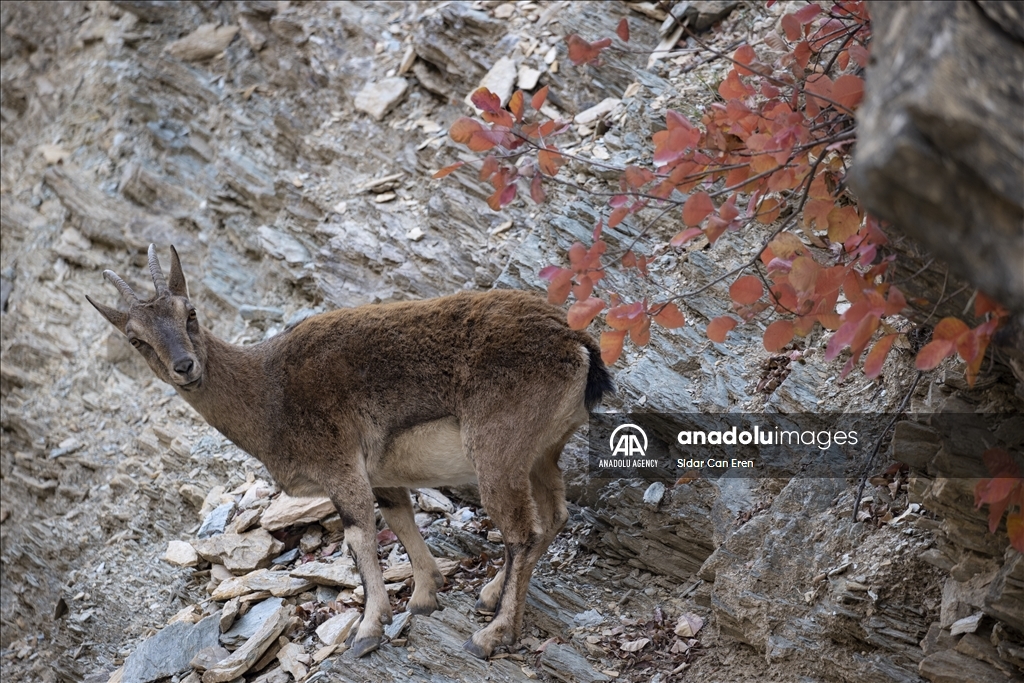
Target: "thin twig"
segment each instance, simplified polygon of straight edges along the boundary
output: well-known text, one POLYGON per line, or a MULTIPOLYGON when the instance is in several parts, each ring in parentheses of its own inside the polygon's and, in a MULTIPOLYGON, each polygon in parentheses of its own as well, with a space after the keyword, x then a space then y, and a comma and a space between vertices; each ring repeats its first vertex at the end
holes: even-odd
POLYGON ((857 514, 864 489, 873 461, 880 449, 886 434, 893 426, 897 421, 915 390, 919 382, 923 375, 923 371, 918 371, 909 389, 904 396, 900 405, 884 430, 879 436, 870 456, 864 466, 861 474, 853 508, 853 522, 857 523, 857 514))

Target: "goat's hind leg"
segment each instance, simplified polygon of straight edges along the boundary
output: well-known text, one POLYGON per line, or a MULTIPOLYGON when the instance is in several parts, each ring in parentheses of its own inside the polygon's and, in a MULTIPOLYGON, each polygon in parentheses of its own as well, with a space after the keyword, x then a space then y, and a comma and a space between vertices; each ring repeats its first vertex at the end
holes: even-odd
POLYGON ((464 646, 467 650, 484 659, 499 645, 512 645, 521 632, 529 582, 537 562, 563 527, 568 517, 564 496, 564 485, 558 459, 564 446, 563 440, 549 449, 536 460, 529 474, 529 487, 506 487, 496 496, 481 482, 481 494, 485 508, 502 532, 505 543, 505 566, 484 588, 477 603, 477 610, 496 612, 491 625, 477 632, 464 646))
POLYGON ((373 502, 373 495, 369 482, 363 478, 353 478, 345 481, 331 482, 328 492, 345 528, 346 541, 356 555, 356 563, 362 579, 365 597, 363 617, 355 634, 351 649, 357 659, 379 648, 382 638, 384 625, 392 622, 392 611, 378 560, 376 530, 373 502))
POLYGON ((373 491, 385 522, 396 535, 409 556, 413 571, 414 590, 406 610, 413 614, 429 614, 438 609, 437 590, 443 586, 444 580, 430 551, 422 537, 416 525, 408 488, 375 488, 373 491))

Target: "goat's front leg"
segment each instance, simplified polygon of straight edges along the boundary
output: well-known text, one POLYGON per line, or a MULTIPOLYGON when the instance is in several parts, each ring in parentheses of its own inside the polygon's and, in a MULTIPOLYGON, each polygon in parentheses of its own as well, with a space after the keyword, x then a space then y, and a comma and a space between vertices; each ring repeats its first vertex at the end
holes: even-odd
POLYGON ((376 532, 372 491, 368 481, 363 478, 355 478, 351 481, 339 482, 330 492, 330 497, 340 516, 345 528, 345 539, 355 554, 357 567, 361 575, 365 597, 364 613, 351 647, 354 657, 361 657, 379 648, 383 633, 383 625, 392 622, 392 611, 378 560, 376 532))
POLYGON ((429 614, 438 609, 437 590, 444 585, 444 578, 416 525, 408 488, 375 488, 373 491, 384 520, 396 535, 409 556, 413 571, 414 590, 406 610, 413 614, 429 614))

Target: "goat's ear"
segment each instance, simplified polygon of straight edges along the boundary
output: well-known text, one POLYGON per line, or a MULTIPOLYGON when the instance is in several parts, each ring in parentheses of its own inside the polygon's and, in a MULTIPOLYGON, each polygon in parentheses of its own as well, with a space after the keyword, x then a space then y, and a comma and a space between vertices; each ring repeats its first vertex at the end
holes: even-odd
POLYGON ((126 327, 129 317, 127 313, 115 309, 96 302, 86 295, 86 298, 92 306, 122 333, 126 333, 126 327))
POLYGON ((173 245, 170 248, 172 253, 170 275, 168 287, 172 294, 188 298, 188 291, 186 282, 183 274, 179 257, 173 245))

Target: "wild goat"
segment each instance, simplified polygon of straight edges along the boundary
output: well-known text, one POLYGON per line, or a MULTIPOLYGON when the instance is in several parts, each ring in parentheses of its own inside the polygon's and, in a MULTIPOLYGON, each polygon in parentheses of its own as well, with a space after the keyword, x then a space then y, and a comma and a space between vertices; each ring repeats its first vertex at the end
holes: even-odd
POLYGON ((143 302, 115 272, 104 270, 104 277, 118 288, 128 311, 88 301, 132 343, 160 379, 169 384, 217 430, 262 462, 287 494, 298 496, 329 495, 340 516, 365 589, 365 610, 351 647, 357 657, 375 650, 392 613, 377 555, 374 498, 385 520, 408 552, 414 573, 414 590, 407 609, 417 615, 438 610, 437 590, 445 582, 414 521, 409 488, 477 483, 485 510, 503 534, 505 566, 482 590, 476 608, 496 614, 492 622, 474 634, 463 646, 477 657, 488 658, 496 647, 515 643, 521 631, 527 590, 533 568, 568 519, 558 459, 565 444, 613 384, 596 345, 585 332, 569 330, 562 312, 533 294, 507 290, 460 294, 436 299, 337 310, 310 317, 289 330, 256 345, 236 346, 220 340, 200 325, 174 247, 169 280, 165 278, 152 245, 147 256, 157 295, 143 302))

